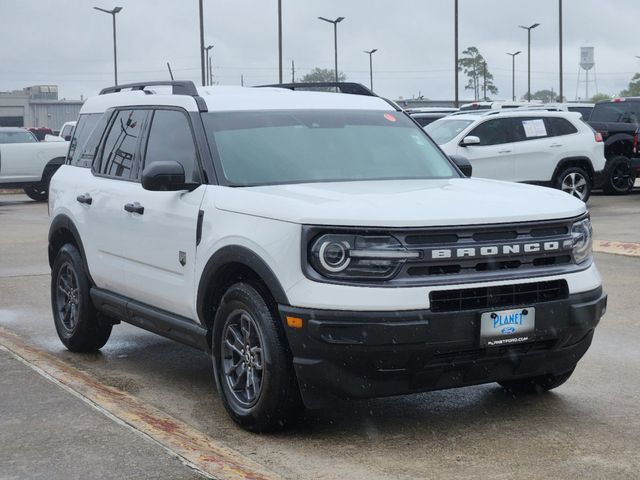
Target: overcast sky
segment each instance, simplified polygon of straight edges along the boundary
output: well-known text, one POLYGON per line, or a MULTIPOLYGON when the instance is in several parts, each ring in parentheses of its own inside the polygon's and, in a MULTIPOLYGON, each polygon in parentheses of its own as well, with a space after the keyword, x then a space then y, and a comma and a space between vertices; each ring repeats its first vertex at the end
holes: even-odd
MULTIPOLYGON (((176 78, 199 80, 198 0, 0 0, 0 91, 5 91, 37 84, 58 84, 61 98, 95 95, 103 87, 113 84, 111 17, 90 7, 124 7, 117 17, 119 82, 169 78, 165 62, 170 61, 176 78)), ((316 17, 347 17, 338 27, 339 69, 347 74, 348 79, 368 84, 368 57, 362 50, 380 49, 374 56, 374 88, 379 94, 394 98, 421 94, 432 99, 453 98, 453 0, 283 0, 285 78, 291 79, 291 59, 295 60, 297 77, 316 67, 333 68, 333 28, 316 17)), ((558 0, 460 0, 460 51, 474 44, 486 58, 500 93, 495 97, 507 99, 511 97, 511 59, 504 52, 522 50, 516 65, 516 91, 519 97, 526 91, 526 32, 516 26, 541 23, 532 33, 532 90, 558 88, 558 0)), ((580 46, 595 46, 598 91, 613 94, 626 87, 634 72, 640 71, 638 32, 640 0, 564 0, 565 24, 565 96, 575 99, 580 46)), ((214 77, 221 84, 239 84, 243 73, 246 85, 277 82, 277 0, 205 0, 205 44, 213 44, 214 77)), ((461 98, 470 98, 465 78, 461 76, 461 98)), ((584 83, 577 95, 585 97, 584 83)))

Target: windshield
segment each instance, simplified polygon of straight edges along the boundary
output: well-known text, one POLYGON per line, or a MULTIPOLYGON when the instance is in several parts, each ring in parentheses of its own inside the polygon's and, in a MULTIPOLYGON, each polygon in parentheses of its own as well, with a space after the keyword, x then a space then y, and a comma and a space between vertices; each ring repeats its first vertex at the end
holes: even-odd
POLYGON ((469 120, 457 119, 441 119, 425 127, 425 130, 436 143, 440 145, 444 144, 450 141, 454 138, 474 121, 469 120))
POLYGON ((232 112, 202 114, 211 147, 215 150, 226 180, 233 186, 245 186, 294 183, 398 179, 452 178, 460 176, 447 159, 415 124, 402 113, 377 111, 321 110, 305 111, 294 110, 288 111, 232 112))
POLYGON ((35 143, 37 140, 31 133, 27 131, 0 131, 0 144, 26 143, 35 143))

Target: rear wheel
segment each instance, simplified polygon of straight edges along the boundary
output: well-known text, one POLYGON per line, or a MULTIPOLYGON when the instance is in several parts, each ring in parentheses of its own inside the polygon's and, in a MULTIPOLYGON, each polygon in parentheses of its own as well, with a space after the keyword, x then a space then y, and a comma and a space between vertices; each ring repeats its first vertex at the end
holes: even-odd
POLYGON ((62 342, 70 351, 79 352, 97 351, 106 344, 112 329, 112 324, 101 319, 90 298, 90 285, 82 258, 76 247, 70 244, 65 244, 59 251, 54 262, 51 279, 51 300, 55 326, 59 337, 62 342))
POLYGON ((561 374, 549 374, 522 379, 505 381, 499 382, 500 385, 507 390, 517 393, 537 393, 539 394, 558 387, 566 382, 571 376, 574 370, 573 368, 569 371, 561 374))
POLYGON ((607 161, 605 180, 603 187, 603 189, 606 193, 614 195, 621 195, 630 193, 633 188, 636 178, 634 170, 632 169, 630 160, 627 157, 619 155, 621 156, 616 156, 607 161))
POLYGON ((268 298, 251 285, 238 282, 227 290, 216 313, 214 334, 212 335, 214 368, 218 385, 225 408, 234 421, 248 430, 259 432, 281 429, 294 421, 301 410, 300 396, 283 329, 278 317, 269 306, 268 298))
POLYGON ((590 177, 586 171, 579 167, 569 167, 562 171, 556 178, 556 188, 568 193, 584 202, 586 202, 590 196, 592 187, 592 182, 590 177))
POLYGON ((46 185, 42 183, 38 183, 24 187, 23 189, 26 195, 33 200, 40 202, 47 201, 48 197, 48 184, 46 185))

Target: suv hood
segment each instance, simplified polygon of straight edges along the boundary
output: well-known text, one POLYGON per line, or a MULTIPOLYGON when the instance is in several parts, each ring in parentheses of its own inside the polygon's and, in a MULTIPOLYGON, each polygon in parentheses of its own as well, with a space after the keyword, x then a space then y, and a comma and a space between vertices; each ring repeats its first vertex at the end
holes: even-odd
POLYGON ((296 184, 253 187, 217 187, 215 204, 218 209, 301 224, 376 227, 444 226, 499 223, 568 218, 587 212, 585 203, 561 191, 549 188, 484 179, 455 178, 457 179, 429 180, 372 181, 296 184))

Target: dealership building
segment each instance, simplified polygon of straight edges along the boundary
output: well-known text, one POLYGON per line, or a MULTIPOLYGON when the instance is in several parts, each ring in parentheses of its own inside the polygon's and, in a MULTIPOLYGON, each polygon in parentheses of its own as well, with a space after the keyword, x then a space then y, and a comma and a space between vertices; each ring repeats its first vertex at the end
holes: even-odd
POLYGON ((58 87, 54 85, 37 85, 18 90, 7 92, 0 92, 0 126, 37 127, 45 127, 55 130, 59 130, 63 123, 77 119, 83 100, 74 100, 58 99, 58 87))

